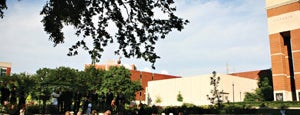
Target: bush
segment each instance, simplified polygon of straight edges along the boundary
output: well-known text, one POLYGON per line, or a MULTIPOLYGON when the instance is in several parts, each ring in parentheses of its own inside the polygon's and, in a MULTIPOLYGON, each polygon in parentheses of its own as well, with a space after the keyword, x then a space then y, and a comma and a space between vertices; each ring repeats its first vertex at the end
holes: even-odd
POLYGON ((41 107, 37 105, 33 105, 26 107, 26 112, 25 110, 26 114, 26 115, 29 114, 27 115, 33 114, 37 114, 41 113, 40 109, 41 107))
MULTIPOLYGON (((230 103, 224 104, 220 107, 212 105, 206 106, 196 106, 192 104, 184 104, 181 106, 170 106, 162 108, 161 108, 154 106, 150 107, 146 107, 141 110, 138 111, 143 114, 151 114, 153 113, 158 114, 163 113, 168 114, 172 113, 176 115, 177 114, 181 113, 186 114, 264 114, 275 113, 273 114, 279 113, 280 109, 280 107, 284 106, 285 107, 292 105, 300 105, 299 103, 295 102, 246 102, 240 102, 236 103, 230 103), (275 107, 277 108, 269 108, 269 106, 275 107)), ((287 108, 287 113, 298 113, 299 110, 288 110, 287 108)))
MULTIPOLYGON (((144 115, 159 114, 163 113, 168 114, 172 113, 175 114, 183 113, 184 114, 255 114, 274 113, 278 113, 282 107, 287 110, 287 113, 298 113, 296 112, 300 110, 289 110, 288 107, 299 107, 300 103, 296 102, 239 102, 235 103, 228 103, 224 104, 220 107, 212 105, 204 106, 197 106, 192 104, 186 103, 185 103, 181 106, 169 106, 165 107, 155 106, 148 106, 143 104, 140 108, 132 107, 127 107, 124 112, 126 114, 136 114, 138 113, 144 115)), ((39 114, 43 111, 41 110, 42 106, 36 105, 26 106, 26 115, 35 114, 39 114)), ((57 114, 57 110, 53 106, 49 105, 46 108, 46 114, 57 114)), ((17 112, 12 110, 7 110, 3 113, 9 113, 17 112)))

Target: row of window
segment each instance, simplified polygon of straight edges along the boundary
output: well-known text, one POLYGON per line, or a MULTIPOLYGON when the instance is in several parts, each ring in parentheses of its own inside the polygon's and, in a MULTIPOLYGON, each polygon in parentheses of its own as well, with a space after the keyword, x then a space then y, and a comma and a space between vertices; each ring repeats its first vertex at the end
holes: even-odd
MULTIPOLYGON (((275 101, 284 101, 283 97, 283 93, 276 93, 275 96, 275 101)), ((299 99, 297 100, 300 100, 300 92, 298 92, 298 97, 299 99)))

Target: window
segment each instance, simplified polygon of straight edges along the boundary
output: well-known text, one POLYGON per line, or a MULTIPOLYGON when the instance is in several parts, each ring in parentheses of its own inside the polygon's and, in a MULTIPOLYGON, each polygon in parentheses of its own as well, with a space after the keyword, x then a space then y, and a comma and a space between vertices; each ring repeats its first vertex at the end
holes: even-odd
POLYGON ((140 72, 140 81, 142 84, 142 72, 140 72))
POLYGON ((277 93, 275 94, 276 98, 276 101, 283 101, 283 93, 277 93))
POLYGON ((152 80, 154 80, 154 73, 152 73, 152 80))
POLYGON ((0 76, 6 76, 6 68, 1 68, 0 66, 0 76))

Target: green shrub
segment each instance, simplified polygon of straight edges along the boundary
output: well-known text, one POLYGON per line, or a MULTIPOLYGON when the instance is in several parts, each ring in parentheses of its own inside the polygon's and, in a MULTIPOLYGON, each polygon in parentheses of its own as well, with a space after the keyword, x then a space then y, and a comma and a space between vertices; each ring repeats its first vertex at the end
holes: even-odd
POLYGON ((41 113, 40 108, 41 110, 41 107, 37 105, 30 105, 32 106, 27 106, 26 109, 25 113, 26 111, 26 115, 29 114, 29 115, 32 114, 37 114, 41 113))

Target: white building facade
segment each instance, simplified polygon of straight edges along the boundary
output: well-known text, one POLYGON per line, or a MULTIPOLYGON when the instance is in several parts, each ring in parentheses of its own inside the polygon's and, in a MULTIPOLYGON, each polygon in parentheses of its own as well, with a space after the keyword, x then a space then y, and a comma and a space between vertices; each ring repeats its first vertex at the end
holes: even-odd
MULTIPOLYGON (((214 88, 210 84, 212 74, 207 75, 203 75, 191 77, 186 77, 174 79, 161 80, 153 81, 148 82, 148 86, 146 90, 146 104, 152 105, 169 106, 179 106, 183 103, 190 103, 196 105, 207 105, 211 104, 208 99, 207 95, 211 95, 211 90, 214 88), (182 102, 177 101, 177 97, 180 93, 183 98, 182 102)), ((238 102, 243 101, 246 92, 253 92, 257 87, 257 80, 246 78, 236 76, 221 74, 217 74, 220 78, 218 89, 223 92, 222 97, 223 102, 238 102)))

